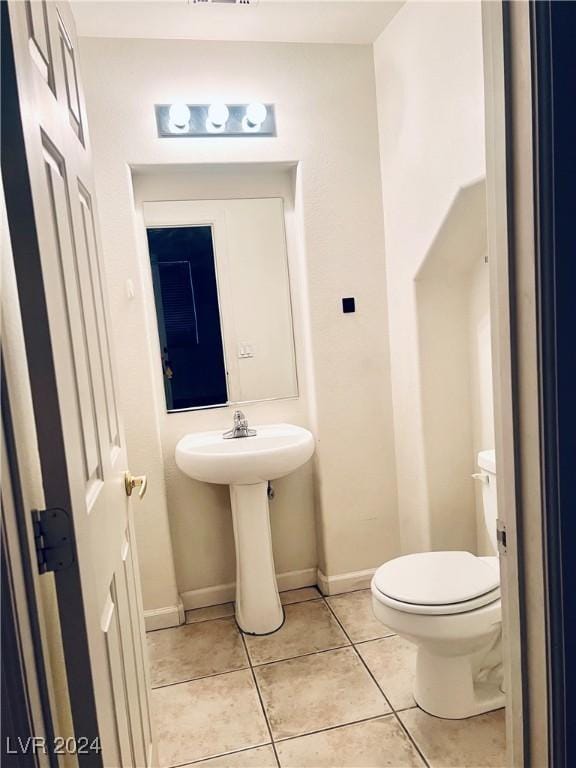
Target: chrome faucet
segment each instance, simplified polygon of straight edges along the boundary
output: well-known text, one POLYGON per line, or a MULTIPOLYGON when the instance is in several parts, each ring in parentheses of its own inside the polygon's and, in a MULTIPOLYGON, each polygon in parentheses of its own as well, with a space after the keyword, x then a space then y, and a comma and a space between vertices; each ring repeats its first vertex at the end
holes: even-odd
POLYGON ((255 429, 250 429, 248 426, 248 420, 245 415, 241 410, 234 410, 234 425, 232 429, 223 434, 223 439, 229 439, 244 438, 254 436, 257 434, 255 429))

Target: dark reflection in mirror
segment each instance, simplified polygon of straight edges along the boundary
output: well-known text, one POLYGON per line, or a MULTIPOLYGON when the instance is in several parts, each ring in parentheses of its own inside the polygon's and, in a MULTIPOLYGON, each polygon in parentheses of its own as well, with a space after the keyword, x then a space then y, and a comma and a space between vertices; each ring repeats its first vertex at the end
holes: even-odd
POLYGON ((168 411, 225 404, 228 398, 216 275, 212 230, 210 226, 148 228, 147 233, 161 352, 161 362, 168 411))

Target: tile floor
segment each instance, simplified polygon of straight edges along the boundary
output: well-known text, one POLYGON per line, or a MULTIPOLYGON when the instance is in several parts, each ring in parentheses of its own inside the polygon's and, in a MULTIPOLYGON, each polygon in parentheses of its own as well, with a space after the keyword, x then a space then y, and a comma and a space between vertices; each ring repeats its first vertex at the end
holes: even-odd
POLYGON ((244 635, 236 628, 233 603, 188 612, 186 625, 147 634, 153 691, 152 696, 162 768, 196 764, 200 768, 401 768, 405 767, 501 768, 505 763, 504 710, 463 721, 448 721, 431 717, 416 707, 412 694, 415 657, 413 646, 389 631, 372 614, 369 589, 323 599, 314 587, 281 593, 287 619, 279 632, 263 637, 244 635))

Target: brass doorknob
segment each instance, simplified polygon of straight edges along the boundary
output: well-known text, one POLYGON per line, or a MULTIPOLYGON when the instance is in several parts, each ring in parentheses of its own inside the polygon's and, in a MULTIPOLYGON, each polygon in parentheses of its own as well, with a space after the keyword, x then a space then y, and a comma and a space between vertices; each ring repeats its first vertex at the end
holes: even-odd
POLYGON ((138 495, 141 500, 144 496, 147 489, 147 475, 134 476, 127 470, 124 475, 125 485, 125 489, 127 496, 131 496, 134 488, 139 487, 138 495))

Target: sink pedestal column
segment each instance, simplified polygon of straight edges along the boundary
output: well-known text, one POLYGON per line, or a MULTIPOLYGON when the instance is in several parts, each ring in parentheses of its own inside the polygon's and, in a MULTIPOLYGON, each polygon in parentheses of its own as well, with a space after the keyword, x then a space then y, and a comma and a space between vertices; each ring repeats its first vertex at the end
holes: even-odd
POLYGON ((230 489, 236 554, 236 618, 241 630, 253 634, 266 634, 277 630, 283 623, 284 615, 278 591, 273 557, 267 489, 269 484, 264 482, 250 485, 231 485, 230 489))

